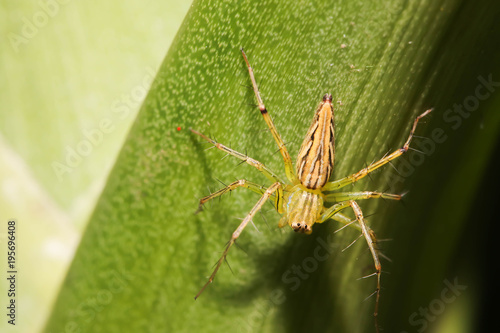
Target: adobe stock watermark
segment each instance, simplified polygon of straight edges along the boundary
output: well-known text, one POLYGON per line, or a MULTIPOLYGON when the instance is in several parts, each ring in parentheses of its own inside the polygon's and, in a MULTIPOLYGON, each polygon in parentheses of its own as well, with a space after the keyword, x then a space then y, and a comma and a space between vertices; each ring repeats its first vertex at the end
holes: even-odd
POLYGON ((326 241, 319 236, 316 240, 318 244, 313 251, 313 256, 310 256, 303 259, 300 265, 292 265, 288 270, 283 273, 282 278, 282 283, 289 285, 289 289, 293 291, 297 290, 300 286, 302 282, 308 279, 311 273, 315 272, 318 268, 320 262, 326 261, 334 251, 335 247, 332 239, 335 234, 329 234, 326 241))
POLYGON ((59 181, 63 181, 65 175, 72 173, 75 168, 79 167, 86 157, 92 154, 94 149, 102 144, 106 135, 108 135, 114 131, 118 122, 128 117, 131 113, 137 109, 139 105, 144 99, 151 85, 156 73, 152 68, 148 67, 141 83, 132 88, 129 93, 122 94, 110 104, 111 115, 100 119, 94 128, 84 129, 82 131, 83 138, 76 145, 72 146, 66 145, 63 161, 52 161, 51 166, 59 181))
POLYGON ((116 295, 121 293, 128 287, 135 277, 129 273, 125 272, 120 272, 113 270, 106 275, 106 288, 99 289, 93 294, 89 296, 78 305, 74 311, 69 311, 69 317, 63 328, 65 332, 83 332, 88 331, 86 327, 82 327, 92 322, 101 311, 111 304, 116 295))
POLYGON ((39 9, 33 13, 30 17, 23 16, 22 19, 23 24, 19 32, 9 32, 7 36, 11 46, 17 54, 19 51, 21 46, 29 43, 29 41, 36 37, 42 28, 43 29, 50 21, 50 20, 59 14, 62 5, 68 4, 71 0, 38 0, 39 9))
MULTIPOLYGON (((316 238, 317 245, 313 251, 313 255, 303 259, 299 266, 294 264, 282 274, 281 282, 288 287, 290 291, 294 291, 298 289, 303 281, 307 280, 313 272, 317 270, 320 262, 326 261, 333 253, 338 246, 333 242, 334 234, 330 234, 326 239, 319 237, 316 238)), ((267 299, 255 302, 254 310, 249 314, 239 327, 239 332, 253 332, 259 329, 262 322, 273 308, 286 302, 287 298, 283 287, 279 287, 272 290, 267 299)))
MULTIPOLYGON (((401 157, 396 174, 390 172, 386 176, 385 183, 390 185, 389 191, 392 192, 397 188, 399 183, 403 183, 405 179, 414 173, 417 167, 423 164, 426 158, 434 153, 438 145, 443 143, 448 139, 447 130, 439 127, 432 130, 429 137, 423 137, 412 141, 411 146, 419 151, 411 151, 401 157)), ((494 92, 500 87, 500 82, 494 81, 491 73, 486 78, 481 75, 477 77, 479 83, 474 90, 474 94, 467 96, 460 104, 455 103, 452 108, 445 110, 442 114, 443 119, 446 124, 450 124, 451 130, 458 130, 466 119, 468 119, 472 113, 478 109, 481 102, 491 97, 494 92)))
MULTIPOLYGON (((445 310, 448 305, 456 300, 468 286, 459 284, 456 276, 452 283, 446 279, 442 282, 446 285, 442 290, 438 298, 436 298, 430 301, 427 307, 420 307, 417 311, 412 313, 409 317, 409 324, 416 328, 417 332, 422 333, 427 329, 429 324, 435 321, 445 310)), ((409 333, 406 331, 401 331, 401 333, 409 333)))

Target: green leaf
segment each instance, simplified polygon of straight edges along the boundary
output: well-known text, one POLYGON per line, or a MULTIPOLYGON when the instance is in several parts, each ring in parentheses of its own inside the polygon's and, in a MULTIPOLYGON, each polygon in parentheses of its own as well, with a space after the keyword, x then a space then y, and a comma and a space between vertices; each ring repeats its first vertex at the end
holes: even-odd
MULTIPOLYGON (((190 5, 185 0, 138 2, 126 2, 116 0, 101 2, 43 0, 39 1, 0 1, 0 8, 0 135, 0 245, 5 246, 7 221, 17 219, 21 248, 16 259, 20 263, 19 276, 21 283, 17 301, 21 303, 15 327, 6 321, 0 322, 0 332, 40 332, 44 326, 80 239, 121 147, 161 63, 190 5), (108 122, 107 132, 102 132, 102 124, 108 122)), ((0 290, 8 290, 8 280, 1 279, 0 290)), ((7 293, 2 293, 2 304, 7 298, 7 293)))
MULTIPOLYGON (((399 173, 389 166, 355 185, 354 190, 410 191, 404 204, 374 200, 360 203, 379 239, 390 238, 394 241, 383 244, 383 251, 393 262, 383 261, 383 269, 392 273, 383 275, 379 322, 386 332, 420 329, 423 323, 408 319, 417 310, 442 296, 443 279, 453 282, 459 273, 453 262, 472 202, 499 131, 498 94, 499 69, 494 60, 499 50, 491 43, 500 30, 494 15, 499 6, 485 2, 482 7, 470 1, 416 2, 384 2, 264 1, 260 2, 196 1, 168 53, 118 159, 86 231, 47 326, 46 332, 72 331, 113 332, 127 331, 206 332, 236 331, 275 332, 373 331, 373 298, 363 301, 376 288, 374 279, 355 280, 373 272, 373 263, 363 239, 344 252, 340 251, 358 236, 355 229, 331 235, 339 226, 332 222, 316 226, 311 237, 277 229, 278 215, 269 204, 254 221, 260 231, 249 226, 227 256, 231 269, 224 265, 214 281, 197 301, 193 300, 237 225, 259 198, 256 193, 239 190, 208 206, 204 212, 194 216, 198 199, 208 193, 207 185, 214 189, 239 178, 270 185, 258 171, 211 149, 186 129, 194 128, 256 159, 284 176, 283 163, 257 109, 249 105, 255 102, 239 47, 245 47, 253 67, 264 102, 294 157, 322 95, 330 91, 340 102, 336 110, 336 164, 333 178, 345 177, 404 144, 415 116, 432 106, 435 110, 418 129, 413 147, 424 153, 412 151, 393 164, 399 173), (462 114, 453 111, 454 104, 463 106, 462 114)), ((460 320, 471 322, 470 316, 459 316, 460 320)))

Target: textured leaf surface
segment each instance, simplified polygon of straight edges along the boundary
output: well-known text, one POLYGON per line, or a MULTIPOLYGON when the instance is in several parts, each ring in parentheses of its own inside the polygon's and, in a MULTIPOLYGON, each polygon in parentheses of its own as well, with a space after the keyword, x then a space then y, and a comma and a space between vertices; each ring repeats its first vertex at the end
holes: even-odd
POLYGON ((199 198, 211 188, 242 178, 267 185, 265 178, 252 168, 224 156, 220 151, 210 150, 186 129, 195 128, 260 161, 283 175, 282 159, 254 104, 249 78, 238 48, 245 46, 267 107, 294 157, 320 98, 327 91, 340 101, 336 114, 337 136, 335 178, 346 176, 403 144, 415 116, 431 106, 436 110, 416 134, 426 136, 415 141, 415 148, 425 153, 412 152, 393 164, 399 173, 389 166, 353 188, 402 192, 410 189, 405 206, 381 200, 361 203, 379 237, 394 239, 383 246, 392 263, 384 261, 384 269, 392 273, 382 277, 381 325, 389 332, 421 328, 408 320, 411 314, 440 295, 445 277, 452 282, 457 273, 453 263, 475 192, 497 137, 500 117, 494 110, 500 101, 494 85, 480 91, 489 95, 479 99, 476 88, 485 80, 500 80, 498 66, 493 62, 499 53, 494 36, 500 31, 494 15, 497 6, 485 3, 483 7, 464 1, 386 3, 338 1, 259 2, 199 1, 194 4, 164 62, 116 164, 83 239, 47 328, 47 333, 73 329, 96 332, 142 331, 181 332, 254 332, 373 332, 373 299, 362 302, 375 288, 375 280, 355 280, 374 271, 363 239, 344 252, 340 251, 358 236, 354 229, 331 235, 339 227, 332 223, 316 226, 312 236, 308 237, 277 229, 278 216, 269 204, 255 221, 259 232, 249 226, 228 258, 232 271, 223 266, 215 281, 197 301, 192 300, 208 276, 232 232, 259 197, 255 193, 239 190, 208 206, 204 213, 193 215, 199 198), (468 106, 467 117, 453 111, 454 104, 468 106), (481 24, 466 24, 467 19, 481 24))

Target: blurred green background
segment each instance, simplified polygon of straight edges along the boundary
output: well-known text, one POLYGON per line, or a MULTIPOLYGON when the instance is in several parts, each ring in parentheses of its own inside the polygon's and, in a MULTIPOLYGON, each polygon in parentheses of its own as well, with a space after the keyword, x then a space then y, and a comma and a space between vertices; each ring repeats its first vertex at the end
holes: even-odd
POLYGON ((317 245, 339 227, 332 223, 317 226, 310 238, 277 229, 278 215, 268 206, 255 220, 259 232, 250 226, 228 257, 233 273, 224 265, 215 281, 196 303, 192 298, 205 281, 230 234, 259 197, 242 189, 212 204, 201 214, 194 216, 198 199, 214 189, 239 177, 268 185, 260 173, 210 149, 187 131, 190 126, 262 161, 282 175, 282 162, 257 110, 248 105, 255 103, 239 50, 244 45, 254 69, 266 104, 294 158, 314 111, 324 92, 332 92, 336 101, 336 179, 351 173, 403 144, 414 117, 430 106, 436 110, 418 129, 412 153, 352 187, 356 190, 409 191, 402 204, 373 200, 360 204, 382 242, 383 251, 393 262, 385 260, 379 321, 386 332, 474 332, 490 308, 484 303, 491 223, 494 217, 496 170, 494 162, 500 123, 498 84, 500 80, 500 6, 490 1, 388 1, 383 3, 342 1, 195 1, 188 14, 189 3, 166 2, 86 4, 55 0, 26 5, 1 2, 0 27, 2 32, 0 86, 1 219, 17 218, 19 241, 19 325, 14 328, 1 321, 2 332, 39 332, 47 321, 46 332, 117 332, 122 331, 201 332, 372 332, 373 299, 362 302, 374 289, 374 280, 355 281, 372 271, 371 259, 362 240, 344 252, 340 251, 358 235, 354 229, 335 234, 332 255, 303 279, 296 291, 282 277, 291 268, 309 261, 317 245), (450 294, 449 283, 467 287, 450 294))
MULTIPOLYGON (((134 120, 147 91, 190 5, 190 1, 150 1, 138 2, 108 1, 104 2, 60 1, 14 1, 0 0, 0 161, 0 184, 0 214, 2 221, 1 239, 3 248, 6 230, 3 226, 7 219, 14 218, 18 220, 19 240, 19 322, 15 328, 0 320, 0 332, 37 332, 42 328, 87 222, 127 133, 134 120), (71 160, 73 168, 57 171, 57 163, 66 164, 66 158, 71 150, 75 150, 89 137, 94 138, 87 157, 71 160), (101 139, 96 132, 107 119, 110 123, 101 139)), ((0 300, 6 300, 5 281, 2 277, 0 300)), ((5 261, 3 257, 0 264, 3 270, 5 261)))

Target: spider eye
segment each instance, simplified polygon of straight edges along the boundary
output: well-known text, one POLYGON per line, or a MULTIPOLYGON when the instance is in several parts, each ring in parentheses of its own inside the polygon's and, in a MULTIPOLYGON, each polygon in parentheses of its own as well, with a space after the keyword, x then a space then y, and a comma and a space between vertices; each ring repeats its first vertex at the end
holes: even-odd
POLYGON ((296 232, 305 233, 311 233, 311 228, 307 223, 303 222, 296 222, 291 225, 292 229, 296 232))

